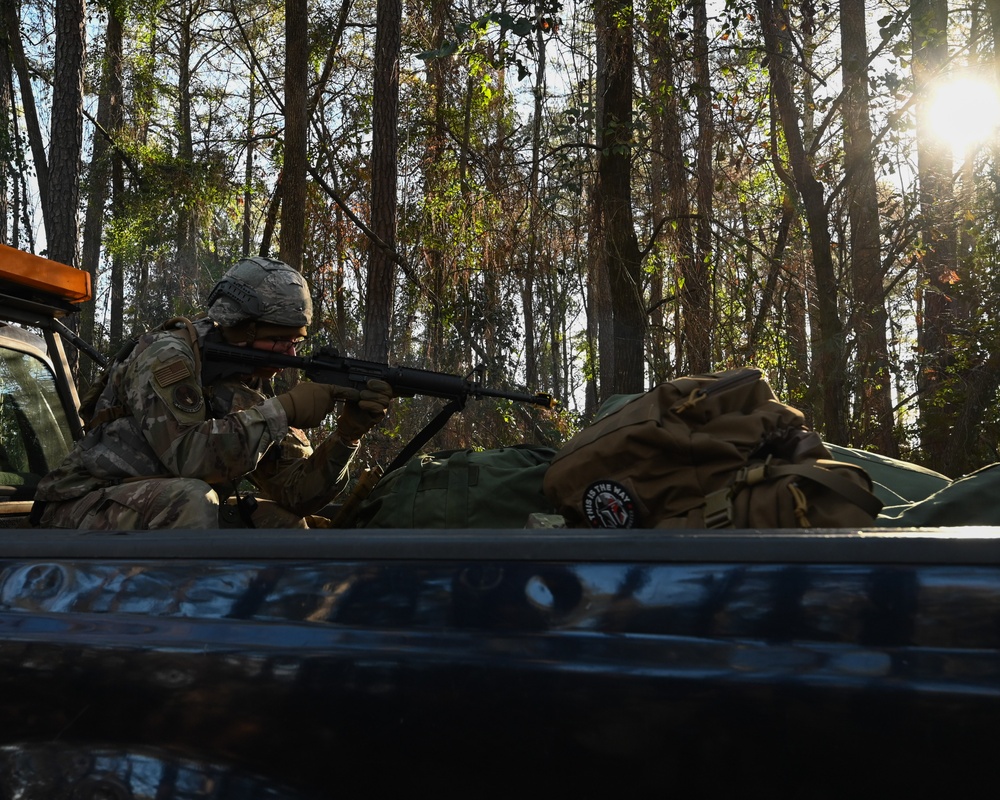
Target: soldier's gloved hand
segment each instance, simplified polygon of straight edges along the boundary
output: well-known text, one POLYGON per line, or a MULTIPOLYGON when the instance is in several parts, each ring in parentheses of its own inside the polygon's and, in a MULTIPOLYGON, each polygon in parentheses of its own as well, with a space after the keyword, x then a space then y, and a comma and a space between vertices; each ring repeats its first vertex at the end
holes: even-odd
POLYGON ((310 382, 303 382, 298 384, 288 392, 277 397, 285 411, 290 426, 301 428, 310 428, 319 425, 334 408, 338 401, 345 400, 349 403, 356 403, 362 394, 354 388, 310 382))
POLYGON ((346 403, 338 419, 338 433, 344 442, 354 442, 385 418, 388 406, 392 398, 392 387, 383 380, 373 379, 367 382, 365 389, 360 391, 358 399, 346 403))

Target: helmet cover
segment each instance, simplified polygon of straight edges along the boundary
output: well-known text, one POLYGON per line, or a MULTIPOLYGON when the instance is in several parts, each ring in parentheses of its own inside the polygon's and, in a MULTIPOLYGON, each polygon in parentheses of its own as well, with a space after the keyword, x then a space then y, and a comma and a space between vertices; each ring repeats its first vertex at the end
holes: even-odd
POLYGON ((239 261, 228 270, 213 288, 208 298, 208 316, 224 327, 231 327, 247 320, 261 321, 277 325, 295 327, 310 326, 312 318, 312 305, 308 283, 300 273, 284 262, 264 257, 251 257, 239 261))

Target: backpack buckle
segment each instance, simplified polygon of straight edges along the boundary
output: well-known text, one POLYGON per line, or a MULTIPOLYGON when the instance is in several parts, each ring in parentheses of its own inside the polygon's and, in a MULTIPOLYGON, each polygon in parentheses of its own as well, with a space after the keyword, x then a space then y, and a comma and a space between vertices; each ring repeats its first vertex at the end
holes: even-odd
POLYGON ((740 469, 736 474, 730 487, 734 489, 753 486, 768 479, 770 475, 771 455, 764 462, 760 462, 748 464, 740 469))
POLYGON ((721 528, 731 526, 733 519, 733 512, 731 498, 731 491, 729 487, 706 494, 704 508, 704 523, 706 528, 721 528))
POLYGON ((741 469, 737 479, 737 483, 749 486, 753 486, 764 481, 768 478, 770 455, 764 463, 751 464, 741 469))
POLYGON ((718 528, 731 527, 733 523, 733 511, 732 498, 738 491, 762 482, 769 478, 770 456, 765 462, 746 465, 739 470, 728 487, 710 493, 705 496, 704 511, 704 523, 706 528, 718 528))

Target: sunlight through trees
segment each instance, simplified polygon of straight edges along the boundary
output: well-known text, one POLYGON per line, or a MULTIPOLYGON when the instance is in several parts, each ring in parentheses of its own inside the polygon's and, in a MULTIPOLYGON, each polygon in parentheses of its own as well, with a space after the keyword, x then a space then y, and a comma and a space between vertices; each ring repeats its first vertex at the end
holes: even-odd
MULTIPOLYGON (((564 413, 546 416, 493 404, 475 404, 436 441, 441 447, 490 446, 542 439, 552 445, 590 418, 602 400, 685 373, 747 365, 763 368, 782 399, 798 406, 827 440, 913 459, 955 475, 998 459, 1000 359, 997 154, 1000 3, 913 0, 906 6, 874 0, 788 4, 767 0, 597 0, 593 3, 417 0, 243 0, 82 4, 3 0, 0 58, 0 240, 92 271, 98 297, 81 318, 81 331, 105 352, 171 314, 195 314, 220 273, 244 252, 286 254, 312 281, 318 317, 313 343, 403 364, 461 373, 481 364, 497 386, 555 391, 564 413)), ((417 399, 400 410, 376 447, 392 452, 433 410, 417 399)), ((93 378, 88 363, 79 364, 81 385, 93 378)))

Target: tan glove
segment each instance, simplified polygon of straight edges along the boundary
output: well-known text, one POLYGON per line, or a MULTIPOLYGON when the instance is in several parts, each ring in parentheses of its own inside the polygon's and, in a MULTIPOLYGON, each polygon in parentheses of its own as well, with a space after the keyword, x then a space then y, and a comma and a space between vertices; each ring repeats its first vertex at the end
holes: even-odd
POLYGON ((276 396, 284 409, 290 426, 301 428, 311 428, 319 425, 334 408, 338 401, 345 400, 349 403, 357 403, 362 393, 353 388, 310 382, 302 382, 286 393, 276 396))
POLYGON ((338 434, 344 442, 354 442, 385 418, 389 404, 392 399, 392 387, 383 380, 373 379, 367 382, 366 389, 360 391, 358 399, 346 403, 338 419, 338 434))

